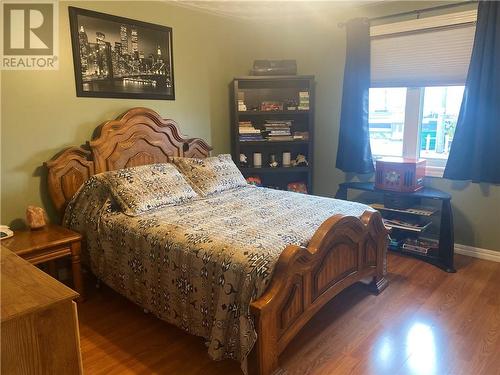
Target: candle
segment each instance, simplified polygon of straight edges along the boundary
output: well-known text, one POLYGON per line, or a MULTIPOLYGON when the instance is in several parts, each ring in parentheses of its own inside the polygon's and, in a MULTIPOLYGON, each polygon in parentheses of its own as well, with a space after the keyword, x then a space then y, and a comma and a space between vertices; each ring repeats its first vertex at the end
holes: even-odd
POLYGON ((289 167, 291 164, 291 153, 289 152, 283 152, 282 157, 282 163, 284 167, 289 167))
POLYGON ((257 168, 261 167, 262 165, 262 154, 260 153, 254 153, 253 156, 253 166, 257 168))

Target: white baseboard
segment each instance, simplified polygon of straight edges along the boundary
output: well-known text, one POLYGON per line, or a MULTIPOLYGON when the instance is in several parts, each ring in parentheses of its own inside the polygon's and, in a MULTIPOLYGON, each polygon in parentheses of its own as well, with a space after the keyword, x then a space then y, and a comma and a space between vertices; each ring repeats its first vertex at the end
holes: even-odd
POLYGON ((479 248, 460 244, 455 244, 454 249, 455 249, 455 253, 468 256, 477 258, 496 262, 500 262, 500 251, 496 251, 492 250, 479 248))

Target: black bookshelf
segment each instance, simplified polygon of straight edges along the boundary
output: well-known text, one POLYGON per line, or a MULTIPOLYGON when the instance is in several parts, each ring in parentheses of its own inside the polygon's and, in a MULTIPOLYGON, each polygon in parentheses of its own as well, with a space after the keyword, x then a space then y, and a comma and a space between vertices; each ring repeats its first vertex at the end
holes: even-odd
POLYGON ((231 135, 232 157, 245 177, 255 176, 260 178, 264 186, 269 186, 286 189, 288 183, 301 182, 306 183, 309 194, 313 191, 313 150, 314 128, 314 76, 247 76, 234 78, 231 87, 231 135), (244 141, 240 140, 239 125, 241 121, 250 121, 256 129, 264 130, 266 121, 292 121, 291 132, 305 132, 309 135, 307 139, 283 140, 256 140, 244 141), (300 153, 306 156, 308 166, 284 167, 282 163, 283 152, 290 152, 292 161, 300 153), (286 110, 286 104, 293 100, 299 102, 299 92, 305 92, 309 92, 309 110, 298 109, 286 110), (261 111, 261 102, 274 102, 283 103, 283 110, 261 111), (262 167, 258 168, 253 165, 253 153, 262 153, 262 167), (280 166, 274 168, 269 167, 269 158, 271 154, 275 155, 280 166), (245 167, 240 165, 240 154, 246 154, 248 163, 245 167), (244 111, 239 110, 238 99, 242 100, 248 109, 244 111))
POLYGON ((238 111, 239 116, 249 116, 262 115, 266 116, 279 115, 296 115, 300 114, 307 115, 310 113, 310 110, 284 110, 268 111, 252 110, 249 110, 245 111, 238 111))
POLYGON ((340 184, 335 198, 348 200, 348 190, 355 190, 368 192, 369 196, 355 199, 368 204, 379 210, 384 218, 389 220, 394 219, 406 222, 411 222, 417 219, 422 221, 420 229, 399 227, 391 227, 390 232, 391 238, 396 240, 430 238, 436 240, 438 244, 437 249, 426 254, 421 254, 406 250, 399 244, 389 245, 389 250, 418 258, 442 269, 447 272, 456 272, 454 265, 454 241, 453 218, 451 206, 451 195, 440 190, 426 187, 418 191, 410 193, 388 191, 376 189, 373 182, 346 182, 340 184), (398 198, 402 197, 411 198, 415 202, 415 206, 408 209, 400 209, 384 206, 383 201, 389 201, 394 197, 398 198))

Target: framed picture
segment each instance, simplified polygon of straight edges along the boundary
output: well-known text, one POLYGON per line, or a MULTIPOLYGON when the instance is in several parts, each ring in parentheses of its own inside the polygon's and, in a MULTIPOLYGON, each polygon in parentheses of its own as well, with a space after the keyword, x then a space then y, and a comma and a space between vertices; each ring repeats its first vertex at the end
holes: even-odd
POLYGON ((130 98, 145 99, 164 99, 175 100, 172 43, 172 28, 73 7, 69 7, 71 37, 72 43, 77 96, 84 97, 130 98))

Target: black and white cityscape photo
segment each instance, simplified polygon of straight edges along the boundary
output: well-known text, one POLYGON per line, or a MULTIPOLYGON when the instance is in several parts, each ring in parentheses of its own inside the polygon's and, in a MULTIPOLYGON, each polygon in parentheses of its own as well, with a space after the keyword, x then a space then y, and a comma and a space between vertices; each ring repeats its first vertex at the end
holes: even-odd
POLYGON ((174 99, 174 86, 172 56, 172 29, 168 27, 146 23, 71 7, 70 14, 75 72, 78 96, 137 98, 162 99, 174 99))

